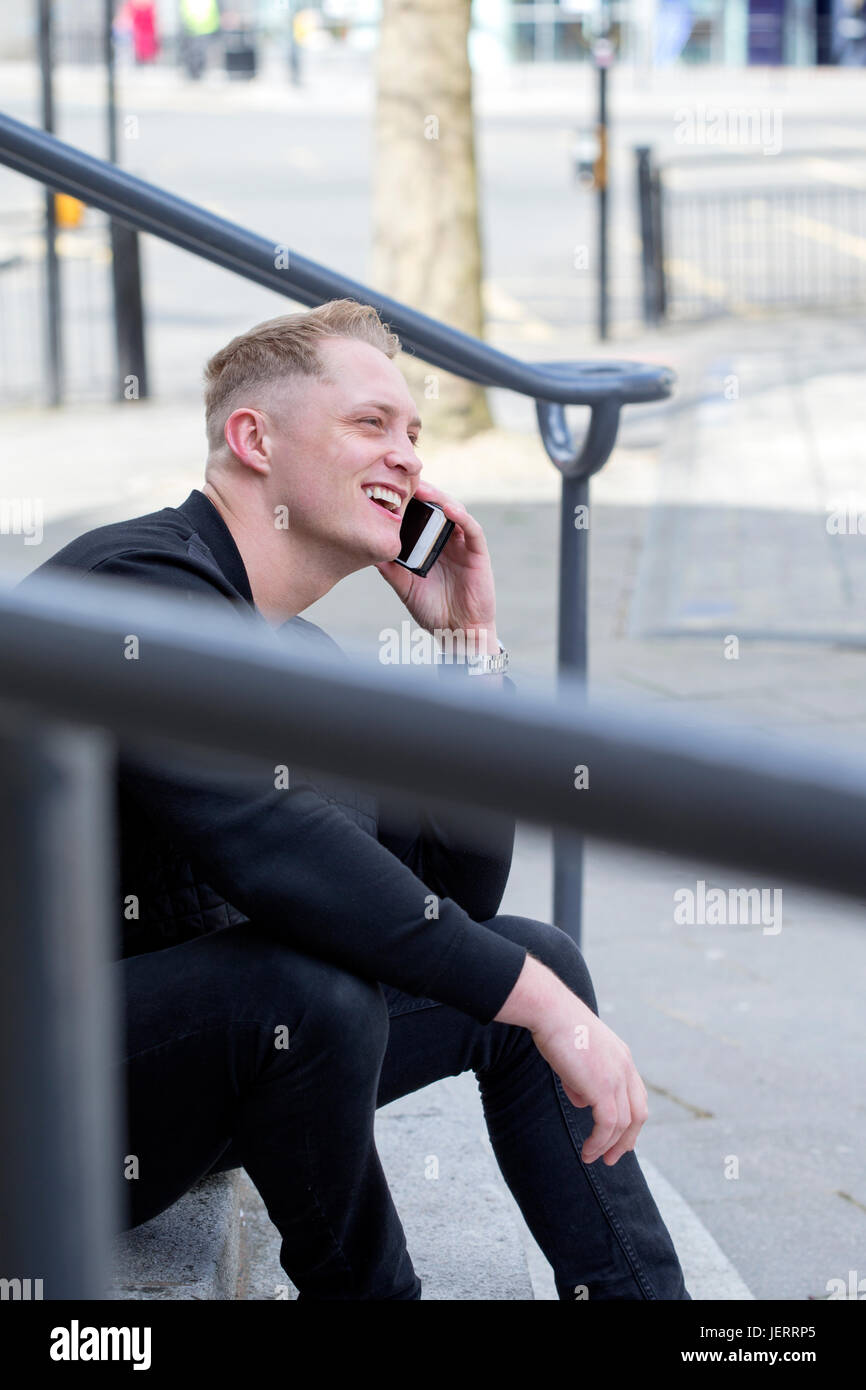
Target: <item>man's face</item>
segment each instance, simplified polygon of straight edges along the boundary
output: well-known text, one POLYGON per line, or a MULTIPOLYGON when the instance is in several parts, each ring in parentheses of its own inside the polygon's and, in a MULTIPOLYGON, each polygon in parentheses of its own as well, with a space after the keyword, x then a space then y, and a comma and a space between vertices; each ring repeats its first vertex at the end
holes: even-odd
POLYGON ((276 419, 270 416, 272 452, 271 499, 289 506, 289 531, 320 543, 324 552, 337 552, 355 568, 393 559, 400 553, 400 522, 417 483, 422 465, 414 450, 421 424, 403 375, 381 351, 358 340, 336 338, 322 340, 317 346, 330 381, 304 377, 294 378, 281 398, 276 419), (389 490, 378 502, 367 495, 373 487, 389 490))

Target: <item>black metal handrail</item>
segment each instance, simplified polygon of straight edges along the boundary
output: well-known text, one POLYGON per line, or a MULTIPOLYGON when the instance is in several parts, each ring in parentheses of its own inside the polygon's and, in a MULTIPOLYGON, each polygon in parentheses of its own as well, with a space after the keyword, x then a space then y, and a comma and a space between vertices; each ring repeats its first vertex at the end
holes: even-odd
POLYGON ((517 360, 479 340, 292 251, 287 251, 285 268, 275 267, 275 248, 282 246, 33 127, 0 112, 0 163, 97 207, 119 221, 152 234, 305 305, 314 306, 334 298, 347 297, 373 306, 398 334, 404 347, 432 364, 489 387, 503 387, 552 403, 596 406, 616 400, 617 406, 659 400, 670 394, 675 378, 671 369, 659 365, 617 361, 581 362, 538 366, 517 360))
POLYGON ((217 761, 246 759, 270 770, 287 758, 407 796, 500 812, 622 844, 769 872, 826 889, 866 898, 862 827, 866 811, 866 758, 715 727, 710 722, 686 728, 676 717, 644 713, 606 696, 602 708, 564 688, 556 696, 518 692, 506 698, 472 678, 432 682, 429 671, 323 654, 203 598, 155 593, 129 581, 56 572, 32 577, 23 590, 0 590, 0 701, 16 700, 34 716, 100 729, 124 741, 207 755, 201 766, 214 773, 217 761), (394 747, 412 747, 412 758, 382 758, 379 744, 356 733, 375 726, 387 728, 394 747), (129 662, 121 655, 128 635, 135 633, 143 658, 129 662), (574 789, 575 762, 588 769, 587 787, 574 789))

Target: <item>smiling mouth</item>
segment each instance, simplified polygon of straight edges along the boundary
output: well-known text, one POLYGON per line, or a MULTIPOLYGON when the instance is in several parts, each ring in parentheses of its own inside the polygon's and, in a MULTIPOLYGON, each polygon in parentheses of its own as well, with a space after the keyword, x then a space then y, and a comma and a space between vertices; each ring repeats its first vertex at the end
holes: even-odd
POLYGON ((378 485, 371 485, 363 489, 365 494, 372 504, 391 515, 396 519, 400 519, 401 506, 402 500, 399 494, 388 488, 378 485))

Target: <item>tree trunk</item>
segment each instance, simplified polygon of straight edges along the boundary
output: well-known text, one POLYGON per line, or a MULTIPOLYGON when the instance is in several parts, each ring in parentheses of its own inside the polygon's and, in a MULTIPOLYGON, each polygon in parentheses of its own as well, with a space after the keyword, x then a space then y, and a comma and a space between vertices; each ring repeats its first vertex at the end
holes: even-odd
MULTIPOLYGON (((477 337, 483 336, 482 267, 472 105, 472 78, 467 49, 471 0, 383 0, 377 67, 376 153, 373 202, 373 258, 370 278, 374 287, 425 313, 477 337)), ((464 438, 493 425, 483 388, 404 353, 396 359, 417 402, 426 430, 452 438, 464 438)))

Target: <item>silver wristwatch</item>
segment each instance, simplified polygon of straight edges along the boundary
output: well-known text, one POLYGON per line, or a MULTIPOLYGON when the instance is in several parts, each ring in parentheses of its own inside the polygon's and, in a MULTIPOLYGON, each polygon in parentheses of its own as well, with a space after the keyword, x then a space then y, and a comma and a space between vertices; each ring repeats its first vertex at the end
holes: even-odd
POLYGON ((468 675, 473 676, 489 674, 504 674, 509 668, 509 654, 500 642, 498 654, 478 656, 469 660, 466 664, 468 675))

